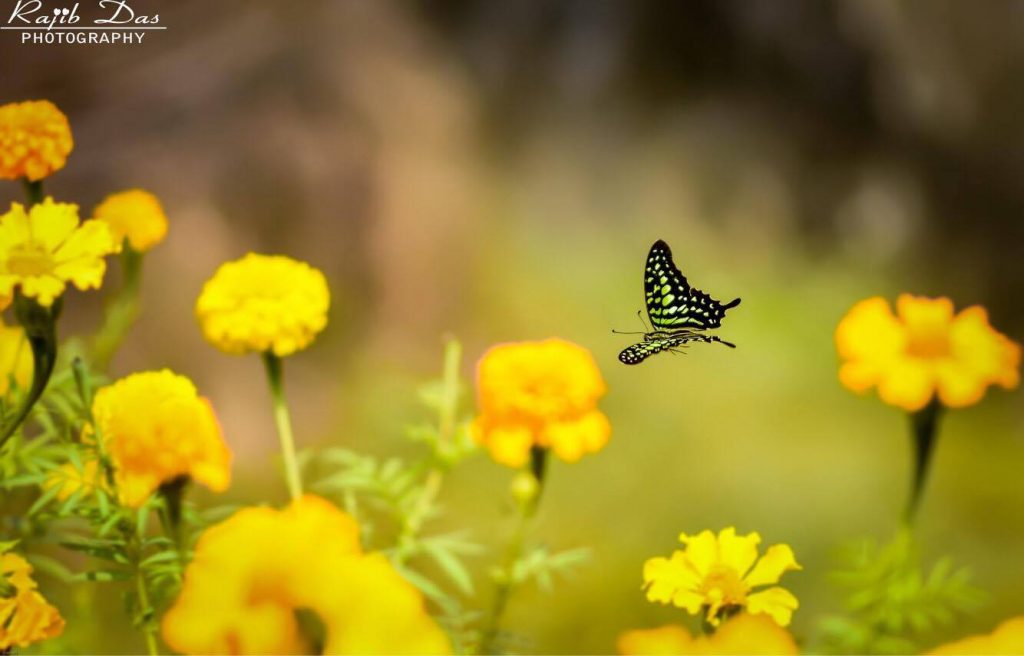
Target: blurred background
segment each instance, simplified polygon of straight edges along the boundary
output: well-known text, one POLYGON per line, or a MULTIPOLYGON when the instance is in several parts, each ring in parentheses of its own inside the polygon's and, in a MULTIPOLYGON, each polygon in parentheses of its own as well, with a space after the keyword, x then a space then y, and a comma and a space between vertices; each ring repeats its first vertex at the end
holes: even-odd
MULTIPOLYGON (((682 611, 647 604, 640 589, 642 562, 675 549, 677 533, 732 526, 792 545, 805 570, 783 580, 803 602, 792 629, 810 639, 823 612, 839 610, 842 596, 826 579, 837 546, 864 535, 886 539, 895 528, 909 479, 910 445, 903 413, 840 388, 832 332, 846 309, 864 297, 909 291, 988 307, 994 327, 1019 341, 1024 335, 1024 39, 1024 2, 753 0, 507 2, 467 0, 400 2, 139 2, 169 29, 147 35, 143 46, 21 45, 12 34, 0 38, 0 102, 49 97, 69 115, 77 144, 65 169, 46 182, 49 193, 89 210, 109 192, 140 186, 161 197, 171 222, 170 238, 146 258, 143 317, 114 363, 114 374, 166 366, 190 376, 215 405, 236 456, 232 501, 285 500, 275 458, 277 444, 258 358, 228 358, 203 342, 191 311, 201 285, 220 263, 252 250, 304 258, 328 274, 332 293, 331 324, 312 348, 287 361, 287 384, 300 446, 343 445, 372 454, 415 453, 402 438, 403 426, 419 418, 415 388, 440 370, 443 336, 456 335, 466 346, 465 376, 484 349, 495 342, 561 336, 592 350, 610 387, 603 405, 615 432, 606 450, 575 465, 554 464, 536 535, 557 549, 590 544, 595 556, 554 596, 524 589, 512 601, 507 627, 528 637, 527 652, 608 653, 621 630, 683 620, 682 611), (615 356, 630 340, 610 330, 637 330, 644 257, 658 238, 667 240, 691 283, 724 300, 743 297, 718 333, 739 348, 703 345, 627 368, 615 356)), ((998 391, 945 419, 918 527, 927 555, 949 554, 971 567, 991 598, 977 615, 948 630, 950 635, 989 630, 999 619, 1024 612, 1023 418, 1020 391, 998 391)), ((477 561, 482 604, 490 603, 486 575, 513 519, 504 500, 511 474, 480 455, 454 474, 444 491, 445 525, 467 526, 495 551, 477 561)), ((101 294, 75 294, 69 299, 64 334, 94 330, 100 316, 101 294)), ((18 185, 0 185, 0 204, 21 199, 18 185)))

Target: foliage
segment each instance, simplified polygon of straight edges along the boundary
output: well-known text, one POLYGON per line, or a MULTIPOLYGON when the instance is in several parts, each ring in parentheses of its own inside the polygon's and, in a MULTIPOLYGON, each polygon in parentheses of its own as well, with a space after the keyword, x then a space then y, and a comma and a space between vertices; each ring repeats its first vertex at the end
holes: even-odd
POLYGON ((922 561, 910 531, 902 530, 890 542, 880 545, 867 539, 846 547, 840 554, 840 569, 833 573, 834 581, 847 590, 846 601, 847 615, 826 617, 820 624, 825 646, 833 653, 895 654, 916 652, 920 640, 942 626, 952 623, 959 614, 974 610, 984 599, 983 593, 971 584, 971 574, 968 568, 955 566, 951 557, 943 556, 927 567, 922 561))

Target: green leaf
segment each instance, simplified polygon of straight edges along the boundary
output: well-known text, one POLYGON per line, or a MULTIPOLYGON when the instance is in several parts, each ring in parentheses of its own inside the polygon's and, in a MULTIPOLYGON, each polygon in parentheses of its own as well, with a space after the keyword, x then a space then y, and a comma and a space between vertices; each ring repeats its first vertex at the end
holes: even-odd
POLYGON ((461 560, 450 551, 436 542, 424 541, 420 543, 424 553, 431 557, 462 594, 469 597, 475 593, 471 575, 461 560))

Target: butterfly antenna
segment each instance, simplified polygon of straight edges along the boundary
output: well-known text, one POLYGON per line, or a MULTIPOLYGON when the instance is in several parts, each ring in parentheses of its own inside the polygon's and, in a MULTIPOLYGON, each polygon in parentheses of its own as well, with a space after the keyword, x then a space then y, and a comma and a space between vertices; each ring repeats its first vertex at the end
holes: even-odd
POLYGON ((629 335, 641 335, 646 333, 640 332, 633 332, 621 331, 614 329, 612 329, 612 333, 614 334, 629 335))
POLYGON ((642 310, 638 310, 637 315, 645 329, 645 333, 647 333, 651 332, 651 331, 647 324, 644 320, 642 314, 642 310))

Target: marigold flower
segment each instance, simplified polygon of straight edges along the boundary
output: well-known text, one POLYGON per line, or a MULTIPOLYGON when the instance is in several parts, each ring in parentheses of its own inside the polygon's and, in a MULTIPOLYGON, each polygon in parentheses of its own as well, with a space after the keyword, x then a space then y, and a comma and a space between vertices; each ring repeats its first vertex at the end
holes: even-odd
POLYGON ((19 326, 6 326, 0 320, 0 397, 6 396, 10 390, 12 380, 21 389, 25 390, 31 381, 33 369, 32 353, 23 329, 19 326))
POLYGON ((98 221, 87 221, 79 226, 78 205, 54 202, 51 197, 27 210, 21 204, 13 203, 10 211, 0 217, 0 297, 8 299, 13 296, 15 287, 19 287, 25 296, 35 298, 39 304, 49 307, 64 291, 68 282, 82 290, 100 287, 106 267, 103 257, 119 250, 106 224, 98 221))
POLYGON ((719 612, 744 608, 751 614, 766 614, 781 626, 790 624, 793 611, 799 606, 797 598, 786 589, 776 586, 757 591, 753 589, 777 583, 785 571, 802 569, 795 559, 792 549, 786 544, 772 545, 759 560, 758 548, 761 538, 755 531, 745 536, 737 536, 734 527, 728 527, 716 534, 706 530, 695 536, 680 534, 679 538, 687 547, 683 550, 676 550, 670 558, 655 557, 644 563, 643 576, 648 600, 682 608, 694 616, 704 610, 707 621, 715 626, 720 622, 719 612))
POLYGON ((766 616, 743 613, 726 622, 711 635, 694 637, 684 628, 675 624, 652 629, 627 631, 620 636, 618 642, 618 652, 625 656, 696 655, 794 655, 800 652, 791 634, 766 616))
POLYGON ((927 653, 937 656, 970 655, 984 654, 989 655, 1017 655, 1024 654, 1024 616, 1018 616, 1007 620, 998 625, 992 633, 972 636, 937 647, 927 653))
POLYGON ((220 425, 208 400, 199 396, 193 383, 187 378, 167 370, 132 374, 98 391, 94 399, 92 410, 95 421, 115 468, 115 479, 123 503, 133 507, 139 506, 162 484, 185 474, 214 491, 222 492, 229 486, 231 453, 224 441, 220 425))
POLYGON ((0 107, 0 178, 9 179, 26 178, 31 181, 37 181, 62 168, 73 147, 73 140, 67 117, 51 102, 43 100, 7 104, 0 107))
POLYGON ((883 402, 911 411, 920 410, 936 396, 943 405, 950 407, 965 407, 981 401, 989 385, 999 385, 1010 390, 1018 385, 1021 350, 1019 345, 991 327, 985 309, 979 306, 971 306, 954 315, 954 304, 946 297, 933 299, 903 294, 897 300, 895 316, 885 298, 875 297, 857 303, 840 322, 835 337, 841 364, 839 378, 845 387, 860 394, 875 386, 883 402))
POLYGON ((606 392, 606 385, 590 352, 582 346, 557 338, 541 341, 500 344, 489 349, 480 359, 477 369, 477 388, 480 413, 472 425, 472 434, 477 441, 486 446, 494 460, 511 467, 519 467, 526 464, 532 447, 549 448, 564 461, 576 463, 583 455, 600 451, 609 440, 611 428, 606 416, 597 409, 597 402, 606 392))
POLYGON ((180 596, 163 618, 162 637, 174 651, 193 654, 222 653, 244 654, 309 653, 294 614, 297 609, 313 611, 322 622, 327 632, 322 654, 424 654, 451 653, 447 636, 427 613, 421 593, 396 572, 382 553, 362 553, 355 520, 319 496, 306 495, 281 511, 265 507, 246 508, 204 532, 197 542, 193 561, 187 567, 180 596))
POLYGON ((0 650, 8 651, 15 647, 26 647, 31 644, 56 637, 62 633, 65 623, 58 610, 54 607, 38 592, 36 582, 31 578, 32 566, 18 554, 8 552, 0 556, 0 574, 13 589, 11 593, 0 597, 0 650))
POLYGON ((116 241, 120 243, 127 239, 132 249, 139 252, 147 251, 165 238, 168 228, 168 222, 162 206, 157 197, 151 193, 140 189, 133 189, 108 195, 93 211, 93 218, 105 222, 110 227, 116 241))
POLYGON ((326 279, 320 271, 305 263, 283 256, 270 256, 251 253, 242 258, 222 265, 205 285, 197 301, 195 311, 206 339, 216 347, 227 353, 269 352, 282 357, 306 348, 326 325, 330 298, 326 279))

